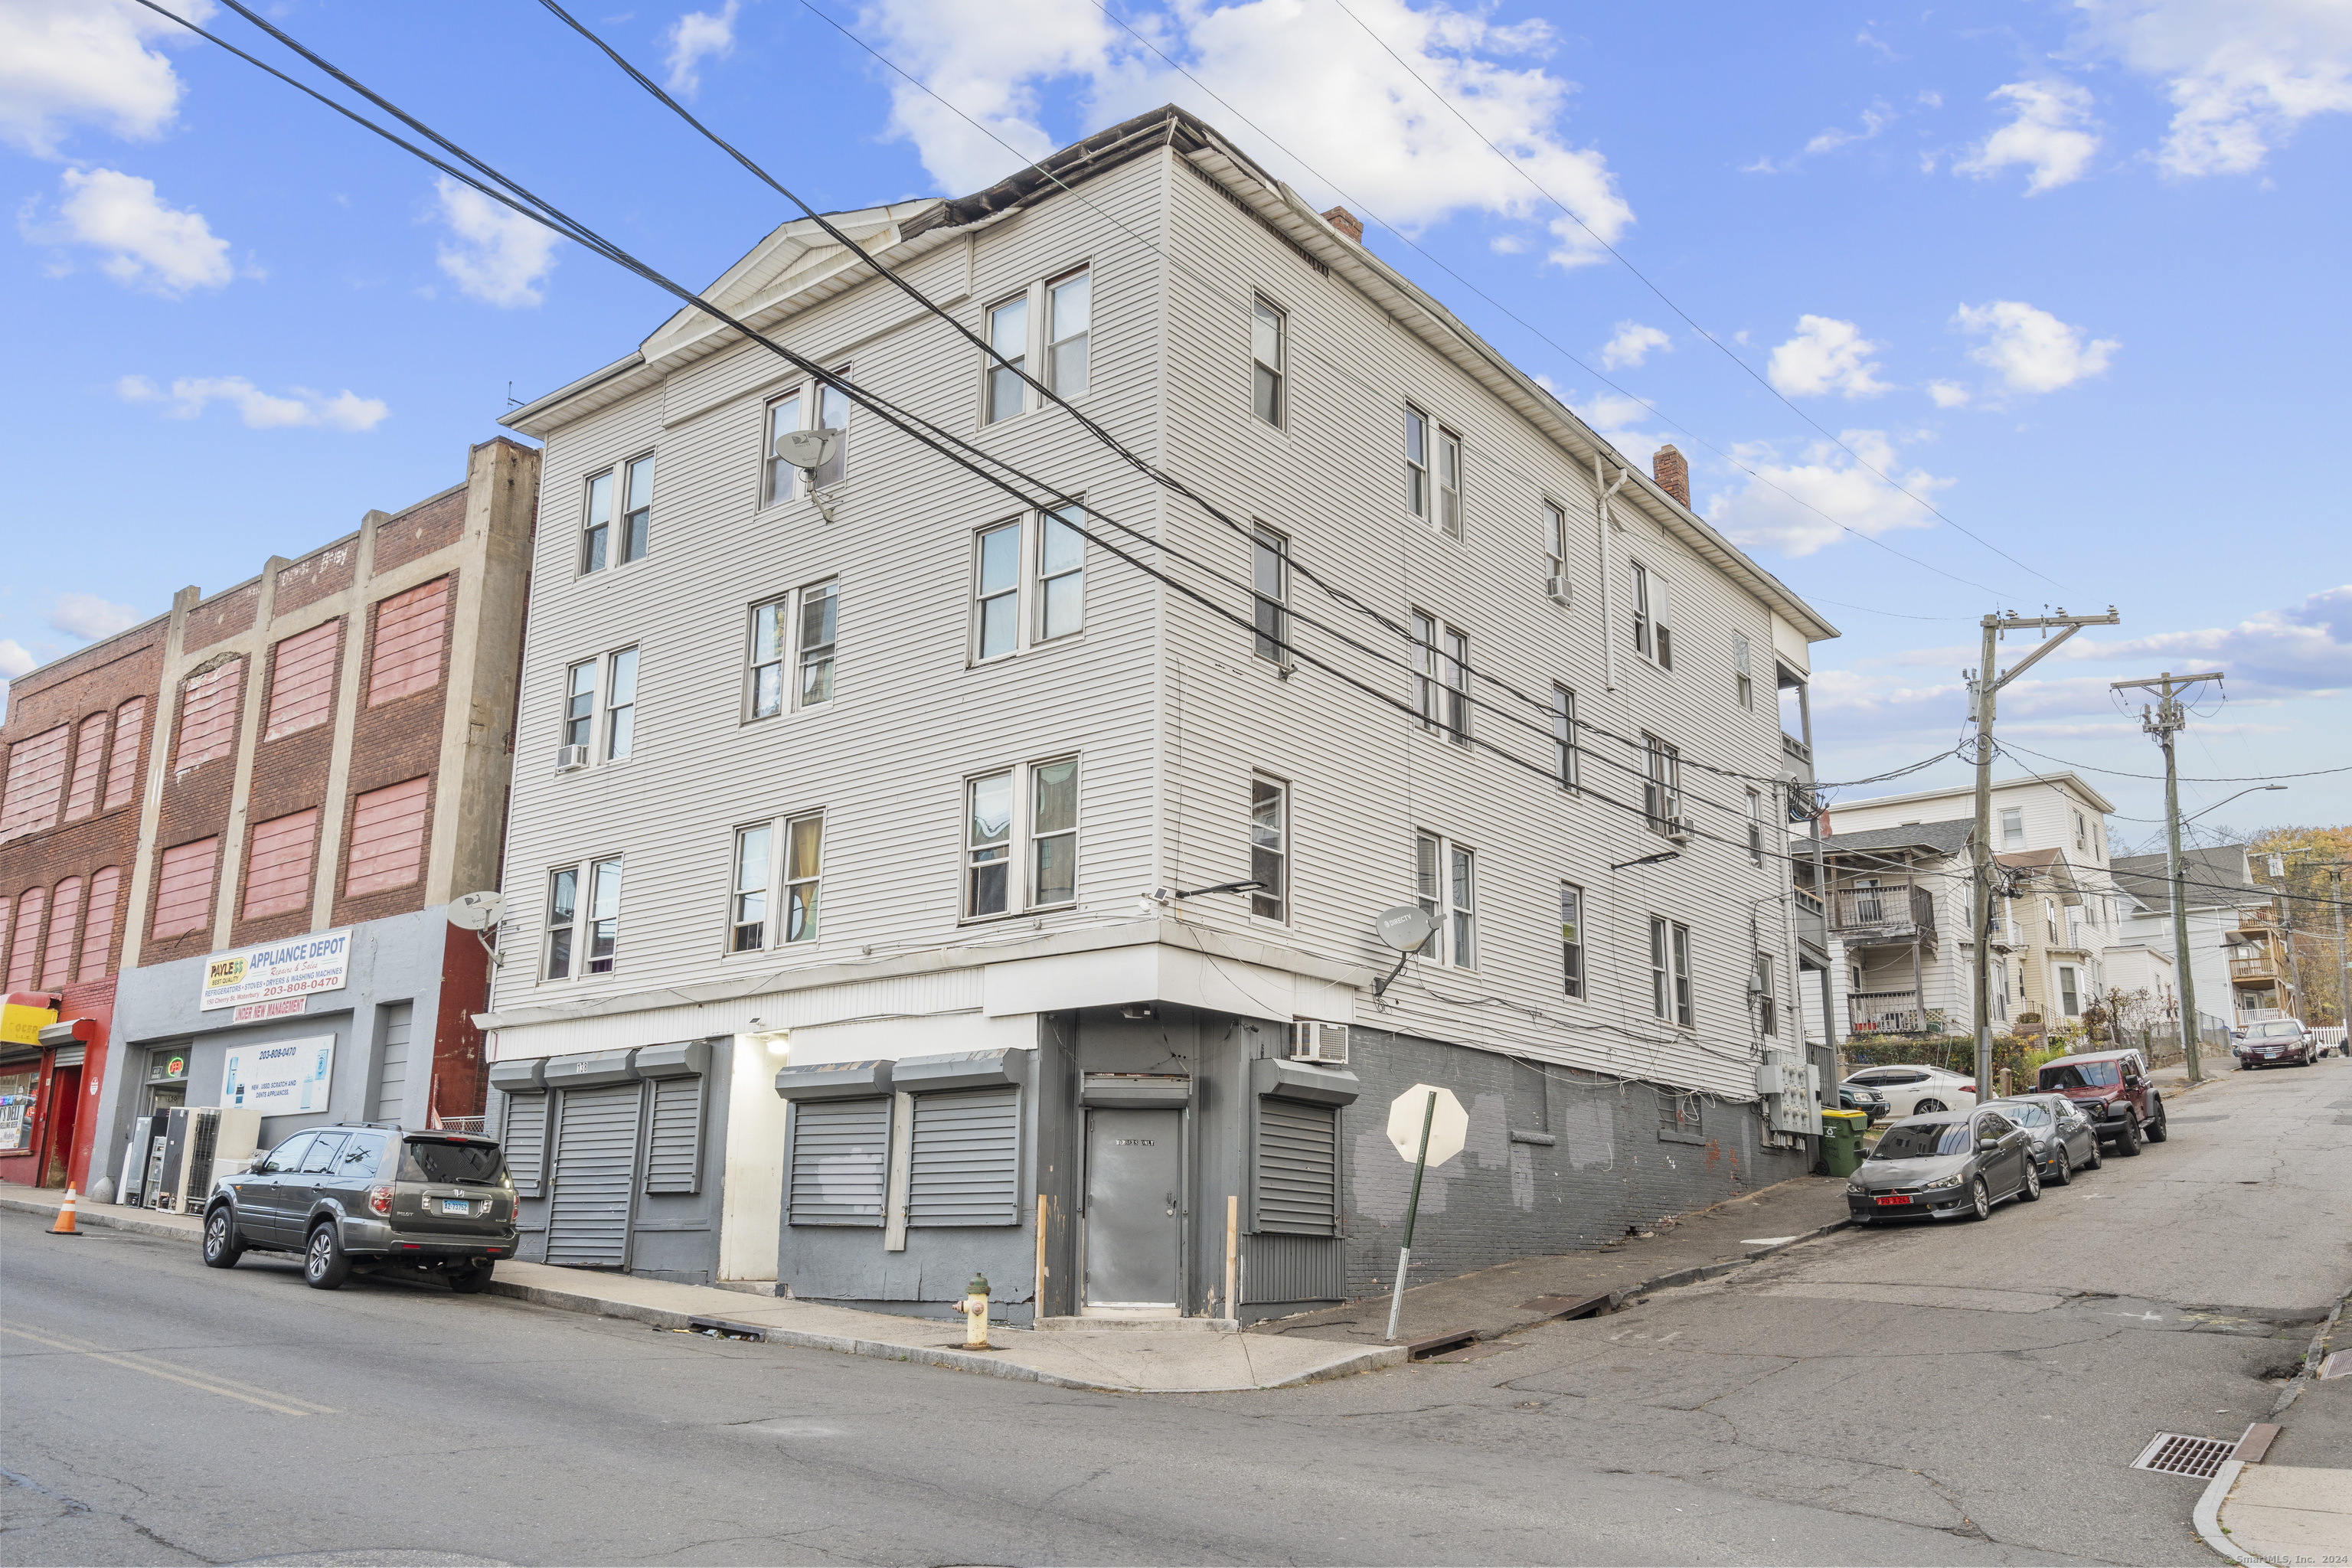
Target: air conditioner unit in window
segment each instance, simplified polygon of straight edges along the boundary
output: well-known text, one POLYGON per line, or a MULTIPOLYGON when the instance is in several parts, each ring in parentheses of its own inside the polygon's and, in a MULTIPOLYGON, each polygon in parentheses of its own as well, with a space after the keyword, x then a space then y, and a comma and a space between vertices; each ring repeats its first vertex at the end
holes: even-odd
POLYGON ((1313 1019, 1297 1019, 1294 1023, 1289 1059, 1334 1066, 1346 1066, 1349 1059, 1349 1026, 1313 1019))
POLYGON ((1547 578, 1546 594, 1556 604, 1564 607, 1569 606, 1571 600, 1571 585, 1569 577, 1563 574, 1554 574, 1547 578))
POLYGON ((576 771, 587 767, 590 762, 590 748, 585 745, 566 745, 559 748, 557 769, 560 773, 576 771))
POLYGON ((1682 816, 1675 816, 1665 818, 1664 837, 1671 842, 1679 846, 1688 846, 1694 839, 1694 829, 1689 818, 1682 816))

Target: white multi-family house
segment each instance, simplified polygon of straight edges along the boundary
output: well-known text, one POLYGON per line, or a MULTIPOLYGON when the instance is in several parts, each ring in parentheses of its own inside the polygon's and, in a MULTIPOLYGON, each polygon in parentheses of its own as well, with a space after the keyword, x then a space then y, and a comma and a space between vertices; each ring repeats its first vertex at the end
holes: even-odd
MULTIPOLYGON (((2245 1022, 2250 1015, 2282 1006, 2281 993, 2293 991, 2277 931, 2251 917, 2272 910, 2270 890, 2253 879, 2247 845, 2205 847, 2184 847, 2181 858, 2182 899, 2194 994, 2200 1013, 2218 1020, 2245 1022)), ((2170 952, 2175 943, 2169 857, 2161 853, 2118 858, 2116 878, 2127 902, 2122 923, 2126 939, 2170 952)))
POLYGON ((1413 1262, 1437 1274, 1599 1243, 1650 1218, 1804 1171, 1807 1114, 1769 1049, 1796 1047, 1787 807, 1811 754, 1779 716, 1832 626, 1689 510, 1678 458, 1643 473, 1430 297, 1195 118, 1170 108, 1112 128, 981 194, 835 215, 871 264, 803 220, 773 231, 705 296, 753 331, 929 426, 926 441, 697 310, 680 311, 625 356, 507 418, 546 446, 494 1000, 494 1110, 532 1229, 524 1255, 938 1313, 981 1271, 1017 1320, 1118 1311, 1256 1318, 1362 1293, 1389 1269, 1412 1176, 1387 1137, 1391 1101, 1420 1083, 1451 1089, 1469 1111, 1466 1150, 1428 1173, 1413 1262), (773 457, 780 434, 846 431, 812 475, 773 457), (1426 912, 1432 934, 1400 953, 1376 922, 1400 907, 1426 912), (1045 383, 1065 408, 983 353, 959 324, 1045 383), (952 321, 878 275, 891 268, 952 321))

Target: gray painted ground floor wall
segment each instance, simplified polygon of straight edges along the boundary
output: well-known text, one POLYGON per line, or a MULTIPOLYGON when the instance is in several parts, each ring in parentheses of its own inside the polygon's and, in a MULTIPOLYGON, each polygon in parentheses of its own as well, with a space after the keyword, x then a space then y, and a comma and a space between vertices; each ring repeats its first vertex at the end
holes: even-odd
POLYGON ((306 1128, 348 1121, 389 1120, 422 1126, 427 1114, 435 1029, 440 1001, 446 921, 443 907, 354 925, 346 983, 342 989, 311 994, 304 1014, 239 1026, 231 1009, 205 1012, 200 1005, 207 956, 130 970, 118 978, 111 1048, 99 1100, 91 1168, 93 1188, 102 1174, 118 1193, 133 1121, 153 1108, 156 1089, 183 1093, 189 1107, 222 1104, 224 1064, 230 1048, 331 1037, 335 1044, 323 1102, 308 1114, 268 1115, 260 1122, 259 1145, 263 1150, 306 1128), (184 1062, 184 1074, 173 1080, 162 1068, 175 1057, 184 1062))

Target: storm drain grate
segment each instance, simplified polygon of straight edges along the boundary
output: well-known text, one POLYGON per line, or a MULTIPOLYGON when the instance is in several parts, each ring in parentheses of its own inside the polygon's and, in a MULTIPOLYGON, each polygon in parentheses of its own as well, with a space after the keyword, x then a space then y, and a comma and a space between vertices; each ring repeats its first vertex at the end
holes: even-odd
POLYGON ((2217 1474, 2221 1464, 2231 1457, 2236 1446, 2233 1441, 2160 1432, 2134 1462, 2133 1468, 2154 1472, 2209 1479, 2217 1474))

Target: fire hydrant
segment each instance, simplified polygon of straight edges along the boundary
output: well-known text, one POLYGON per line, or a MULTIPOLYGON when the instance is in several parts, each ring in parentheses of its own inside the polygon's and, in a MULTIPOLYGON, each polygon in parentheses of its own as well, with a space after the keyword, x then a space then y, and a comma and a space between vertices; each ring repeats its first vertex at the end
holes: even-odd
POLYGON ((989 1283, 983 1276, 976 1273, 970 1283, 966 1297, 957 1303, 957 1310, 964 1313, 967 1320, 967 1334, 964 1349, 991 1349, 988 1337, 989 1283))

